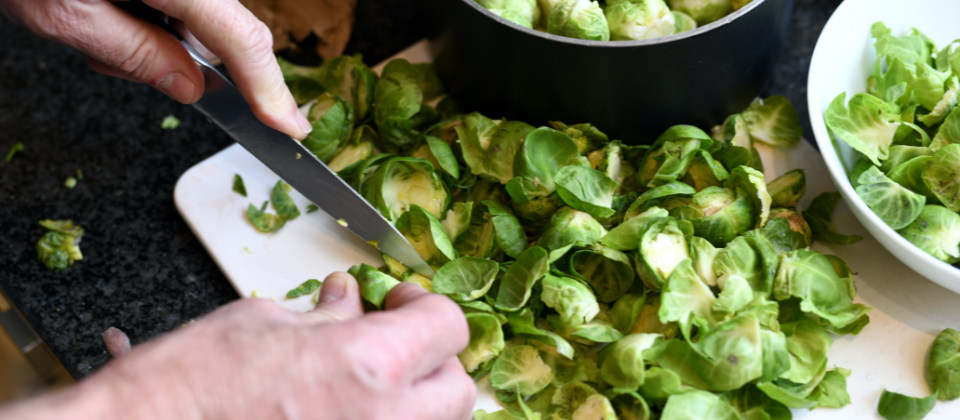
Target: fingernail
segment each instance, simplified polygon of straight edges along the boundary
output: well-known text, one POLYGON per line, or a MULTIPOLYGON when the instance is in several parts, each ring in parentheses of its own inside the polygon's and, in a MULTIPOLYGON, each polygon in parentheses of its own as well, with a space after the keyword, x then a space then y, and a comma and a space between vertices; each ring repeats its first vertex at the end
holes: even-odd
POLYGON ((328 303, 343 299, 347 290, 347 284, 343 278, 339 276, 330 276, 323 283, 318 304, 328 303))
POLYGON ((295 108, 295 114, 298 124, 304 132, 304 133, 309 134, 312 130, 312 126, 305 116, 300 111, 298 108, 295 108))
POLYGON ((157 87, 161 91, 179 102, 185 104, 192 103, 196 87, 194 83, 182 73, 176 72, 172 72, 161 80, 157 87))

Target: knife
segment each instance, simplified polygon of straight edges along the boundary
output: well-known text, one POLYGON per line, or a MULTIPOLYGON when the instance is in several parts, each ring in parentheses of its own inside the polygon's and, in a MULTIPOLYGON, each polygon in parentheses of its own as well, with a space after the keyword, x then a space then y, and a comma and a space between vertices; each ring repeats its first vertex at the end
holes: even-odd
POLYGON ((238 143, 286 182, 349 230, 373 246, 419 274, 429 278, 433 278, 434 272, 401 233, 374 208, 325 164, 298 141, 264 124, 256 117, 248 103, 236 87, 180 36, 166 20, 166 16, 139 1, 114 3, 124 10, 164 29, 179 39, 203 74, 205 83, 203 96, 193 106, 222 129, 238 143))

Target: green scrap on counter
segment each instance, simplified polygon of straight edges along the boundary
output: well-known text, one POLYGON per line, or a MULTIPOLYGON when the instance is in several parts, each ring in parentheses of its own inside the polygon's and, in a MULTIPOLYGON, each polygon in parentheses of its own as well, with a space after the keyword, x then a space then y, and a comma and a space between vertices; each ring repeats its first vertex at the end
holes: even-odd
POLYGON ((242 178, 239 174, 235 174, 233 184, 232 190, 237 193, 243 196, 243 197, 247 197, 247 192, 242 178))
MULTIPOLYGON (((792 146, 802 135, 796 110, 784 97, 764 98, 710 132, 684 125, 668 128, 652 146, 636 146, 608 137, 596 126, 553 121, 548 128, 468 112, 446 98, 434 108, 429 102, 439 91, 425 66, 394 59, 373 81, 333 74, 326 68, 287 67, 285 78, 298 101, 322 97, 325 108, 312 113, 328 133, 311 148, 324 162, 336 162, 337 174, 389 220, 436 272, 430 280, 384 254, 383 268, 362 264, 351 267, 369 309, 381 308, 387 292, 401 282, 412 282, 451 298, 461 307, 470 330, 470 342, 458 358, 473 378, 488 377, 504 410, 496 413, 475 412, 476 419, 650 419, 656 413, 661 420, 790 418, 790 408, 841 407, 850 403, 844 368, 827 371, 827 355, 835 336, 859 333, 869 322, 868 307, 854 302, 856 290, 851 272, 839 258, 808 249, 814 241, 854 242, 860 238, 838 234, 832 215, 840 195, 826 194, 807 209, 796 208, 806 192, 806 176, 797 169, 767 184, 753 139, 775 146, 792 146), (353 91, 365 89, 368 82, 375 86, 367 117, 345 112, 353 91), (331 98, 329 86, 336 86, 341 99, 331 98)), ((561 7, 558 2, 501 0, 504 18, 544 23, 532 11, 548 3, 573 14, 592 5, 575 0, 561 7)), ((701 20, 726 13, 690 5, 684 5, 701 20)), ((554 17, 552 23, 572 32, 586 15, 574 22, 554 17)), ((644 14, 632 9, 618 12, 626 19, 644 14)))
POLYGON ((314 279, 309 279, 295 288, 289 291, 286 295, 287 298, 296 298, 304 295, 308 295, 318 291, 322 285, 321 281, 314 279))
POLYGON ((246 214, 248 219, 259 232, 266 233, 272 233, 277 231, 281 228, 289 221, 295 219, 301 214, 289 194, 292 188, 280 179, 274 187, 271 194, 270 203, 276 212, 276 214, 271 214, 266 212, 268 202, 264 201, 263 205, 259 209, 252 204, 249 204, 246 214))
POLYGON ((924 398, 916 398, 893 392, 883 390, 878 406, 878 413, 884 418, 888 420, 922 420, 934 407, 937 400, 937 393, 924 398))
POLYGON ((307 214, 315 212, 319 210, 319 207, 315 204, 310 204, 306 207, 305 211, 307 214))
POLYGON ((39 222, 41 226, 48 230, 37 243, 36 248, 39 258, 47 268, 56 271, 61 271, 74 263, 83 259, 79 246, 79 242, 84 232, 82 228, 74 225, 71 220, 51 220, 47 219, 39 222))
POLYGON ((8 151, 5 158, 6 162, 10 162, 17 153, 24 150, 24 146, 22 142, 16 142, 8 151))
POLYGON ((75 188, 77 184, 77 178, 70 176, 72 177, 69 177, 65 180, 64 185, 66 188, 71 189, 75 188))
POLYGON ((169 116, 164 117, 161 123, 161 129, 172 130, 178 128, 181 122, 179 119, 172 115, 167 115, 169 116))

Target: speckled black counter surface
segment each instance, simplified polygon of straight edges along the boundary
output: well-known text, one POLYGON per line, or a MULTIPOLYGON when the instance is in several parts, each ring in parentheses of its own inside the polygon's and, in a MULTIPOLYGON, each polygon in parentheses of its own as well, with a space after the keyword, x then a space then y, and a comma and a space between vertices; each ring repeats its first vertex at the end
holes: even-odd
MULTIPOLYGON (((176 103, 148 87, 102 76, 87 69, 81 54, 53 42, 41 39, 0 17, 0 138, 0 155, 18 140, 27 148, 11 162, 0 161, 0 284, 75 378, 89 374, 108 360, 100 334, 111 325, 126 331, 135 345, 171 330, 238 297, 175 208, 172 195, 177 178, 190 167, 231 144, 230 139, 191 108, 176 103), (43 218, 72 219, 87 230, 81 245, 85 260, 59 273, 49 271, 38 261, 33 247, 44 231, 36 222, 43 218), (182 120, 177 130, 160 130, 160 120, 171 113, 182 120), (78 168, 85 176, 72 191, 62 185, 78 168)), ((359 0, 354 32, 347 53, 362 53, 367 64, 375 64, 422 38, 427 27, 414 3, 407 0, 359 0)), ((787 44, 774 81, 765 94, 784 94, 796 105, 809 138, 805 87, 810 57, 821 29, 841 0, 797 0, 787 44)), ((308 64, 311 57, 292 57, 308 64)))

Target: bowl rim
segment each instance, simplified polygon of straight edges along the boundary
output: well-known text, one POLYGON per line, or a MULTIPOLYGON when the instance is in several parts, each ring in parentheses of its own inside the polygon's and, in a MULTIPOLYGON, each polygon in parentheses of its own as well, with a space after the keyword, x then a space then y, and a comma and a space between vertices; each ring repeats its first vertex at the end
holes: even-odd
MULTIPOLYGON (((551 34, 522 26, 506 19, 491 12, 473 0, 459 0, 480 13, 484 14, 498 23, 523 33, 551 41, 579 46, 617 48, 650 46, 668 43, 698 36, 729 24, 758 7, 769 0, 753 0, 745 6, 740 9, 704 26, 700 26, 693 30, 658 38, 644 40, 622 41, 597 41, 572 38, 551 34)), ((595 2, 598 0, 590 0, 595 2)))
MULTIPOLYGON (((906 265, 922 276, 949 289, 955 289, 959 286, 955 284, 960 277, 960 270, 945 262, 934 257, 907 240, 888 225, 867 206, 856 192, 851 183, 844 164, 839 155, 837 142, 827 129, 821 108, 821 96, 827 93, 819 90, 821 75, 819 69, 829 64, 821 45, 826 45, 825 35, 834 27, 844 25, 838 16, 856 2, 849 1, 841 3, 831 16, 818 38, 811 61, 808 73, 807 88, 808 111, 812 130, 823 159, 837 188, 856 217, 883 246, 906 265), (920 272, 913 265, 927 266, 924 272, 930 273, 935 271, 946 276, 934 278, 920 272), (881 232, 889 244, 877 237, 873 230, 881 232), (907 262, 907 258, 914 259, 913 263, 907 262)), ((848 101, 852 95, 848 92, 848 101)))

